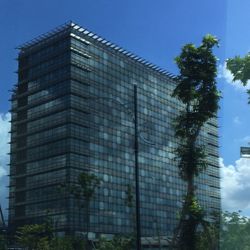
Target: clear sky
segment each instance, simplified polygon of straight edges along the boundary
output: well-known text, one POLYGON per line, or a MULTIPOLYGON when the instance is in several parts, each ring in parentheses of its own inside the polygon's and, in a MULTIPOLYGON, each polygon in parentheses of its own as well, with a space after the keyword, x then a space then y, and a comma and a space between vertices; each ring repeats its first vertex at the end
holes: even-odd
POLYGON ((19 45, 66 22, 71 20, 103 37, 165 69, 174 74, 179 74, 174 62, 174 57, 178 55, 182 46, 186 43, 191 42, 199 45, 203 36, 209 32, 220 39, 220 48, 214 51, 219 59, 218 64, 219 75, 218 82, 223 95, 219 114, 220 136, 220 151, 222 171, 222 182, 223 208, 235 210, 242 209, 244 213, 250 215, 250 203, 248 199, 250 188, 248 181, 250 177, 250 163, 246 160, 239 160, 239 146, 246 145, 250 138, 250 107, 247 103, 246 90, 238 83, 232 84, 230 73, 224 67, 225 58, 238 54, 242 55, 248 52, 250 48, 249 16, 250 0, 181 0, 73 0, 69 1, 63 0, 45 0, 41 1, 27 0, 0 0, 0 26, 1 30, 0 49, 0 116, 0 194, 2 202, 7 190, 3 187, 6 183, 5 175, 8 171, 6 154, 8 150, 6 143, 8 136, 7 132, 9 128, 8 121, 9 117, 7 113, 10 106, 8 100, 10 96, 9 91, 16 82, 16 74, 14 73, 17 69, 16 58, 18 52, 15 48, 19 45))

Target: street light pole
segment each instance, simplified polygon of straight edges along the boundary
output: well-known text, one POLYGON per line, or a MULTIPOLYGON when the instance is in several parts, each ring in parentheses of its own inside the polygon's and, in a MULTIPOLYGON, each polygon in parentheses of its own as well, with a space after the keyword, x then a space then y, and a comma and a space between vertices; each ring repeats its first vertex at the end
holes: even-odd
POLYGON ((134 138, 134 142, 135 162, 135 175, 136 195, 136 231, 137 229, 136 236, 136 248, 137 250, 141 250, 141 229, 140 210, 140 199, 139 180, 139 175, 138 156, 138 126, 137 107, 137 85, 134 85, 134 138))

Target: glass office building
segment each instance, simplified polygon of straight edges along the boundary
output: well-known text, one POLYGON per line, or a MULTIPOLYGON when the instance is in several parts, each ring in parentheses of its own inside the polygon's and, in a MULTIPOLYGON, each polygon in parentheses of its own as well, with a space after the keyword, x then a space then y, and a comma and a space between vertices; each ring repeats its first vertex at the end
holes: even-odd
MULTIPOLYGON (((59 189, 60 184, 65 183, 72 185, 76 184, 80 173, 84 172, 93 173, 101 179, 101 184, 90 203, 89 230, 96 237, 101 234, 131 234, 135 227, 135 206, 128 204, 128 189, 134 194, 135 187, 134 134, 133 113, 129 110, 133 107, 135 83, 138 89, 139 155, 139 176, 142 237, 170 236, 177 222, 177 211, 181 208, 185 185, 179 177, 174 151, 178 142, 174 135, 173 121, 181 107, 180 103, 170 95, 177 84, 175 77, 153 65, 79 26, 70 22, 21 46, 18 58, 18 81, 12 96, 11 144, 9 214, 9 224, 14 228, 29 223, 40 223, 49 215, 52 219, 55 229, 59 232, 86 232, 83 211, 79 211, 78 203, 72 195, 59 189)), ((219 175, 217 121, 213 119, 207 123, 200 135, 200 142, 206 146, 209 165, 197 180, 197 193, 203 207, 209 211, 220 211, 220 192, 219 175)), ((132 201, 136 196, 132 195, 132 201)))

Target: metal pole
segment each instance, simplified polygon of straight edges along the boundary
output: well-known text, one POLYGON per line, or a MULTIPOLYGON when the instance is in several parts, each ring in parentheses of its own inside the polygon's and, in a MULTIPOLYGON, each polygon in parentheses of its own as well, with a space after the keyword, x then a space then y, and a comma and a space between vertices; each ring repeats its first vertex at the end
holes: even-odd
POLYGON ((139 180, 139 176, 138 157, 138 127, 137 108, 137 85, 134 85, 134 129, 134 134, 135 136, 134 141, 135 161, 135 170, 136 198, 136 227, 137 231, 136 236, 136 248, 137 250, 141 250, 141 232, 140 213, 140 199, 139 180))
POLYGON ((3 214, 2 209, 0 204, 0 221, 2 221, 2 225, 5 229, 5 223, 3 214))

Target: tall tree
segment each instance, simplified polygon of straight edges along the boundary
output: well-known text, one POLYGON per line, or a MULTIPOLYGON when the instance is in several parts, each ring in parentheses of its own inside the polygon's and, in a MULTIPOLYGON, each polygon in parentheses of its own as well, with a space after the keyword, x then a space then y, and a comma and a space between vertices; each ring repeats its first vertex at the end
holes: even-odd
POLYGON ((198 138, 203 125, 210 119, 216 116, 218 108, 218 103, 220 96, 216 86, 216 74, 217 76, 216 63, 217 60, 213 53, 212 49, 218 45, 218 41, 213 35, 206 35, 203 39, 201 44, 198 48, 193 44, 188 44, 183 47, 180 56, 176 57, 176 62, 180 72, 177 85, 173 92, 173 97, 175 97, 182 103, 183 107, 178 116, 175 122, 175 136, 180 139, 177 153, 179 172, 180 177, 187 183, 187 188, 182 209, 180 215, 180 219, 175 231, 172 242, 173 249, 192 250, 196 250, 196 232, 198 225, 202 223, 204 216, 204 212, 195 195, 195 188, 194 181, 196 176, 205 169, 207 165, 204 147, 198 143, 198 138))

